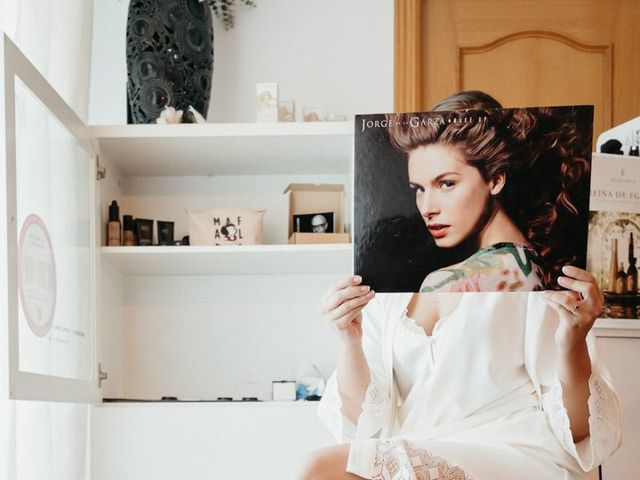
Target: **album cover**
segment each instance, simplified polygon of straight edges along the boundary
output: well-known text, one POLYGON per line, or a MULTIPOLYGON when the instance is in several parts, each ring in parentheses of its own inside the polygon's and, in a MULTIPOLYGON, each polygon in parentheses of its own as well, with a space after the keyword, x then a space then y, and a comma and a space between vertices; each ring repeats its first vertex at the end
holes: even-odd
POLYGON ((638 268, 637 261, 640 251, 640 163, 638 157, 593 153, 593 174, 592 178, 587 259, 587 269, 595 275, 606 299, 602 317, 611 318, 640 319, 640 295, 638 289, 638 268))
POLYGON ((556 281, 564 264, 586 268, 593 111, 592 106, 526 108, 358 115, 355 120, 354 271, 377 292, 529 291, 559 288, 556 281))

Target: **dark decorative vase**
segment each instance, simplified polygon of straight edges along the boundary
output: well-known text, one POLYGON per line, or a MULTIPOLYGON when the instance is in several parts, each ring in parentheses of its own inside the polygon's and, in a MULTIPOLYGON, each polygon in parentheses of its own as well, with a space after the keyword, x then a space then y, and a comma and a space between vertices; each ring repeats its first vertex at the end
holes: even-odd
POLYGON ((213 30, 210 10, 207 4, 194 0, 130 0, 127 28, 127 62, 128 78, 127 91, 130 123, 154 123, 166 106, 172 106, 186 113, 190 104, 203 115, 207 115, 210 97, 213 68, 213 30))

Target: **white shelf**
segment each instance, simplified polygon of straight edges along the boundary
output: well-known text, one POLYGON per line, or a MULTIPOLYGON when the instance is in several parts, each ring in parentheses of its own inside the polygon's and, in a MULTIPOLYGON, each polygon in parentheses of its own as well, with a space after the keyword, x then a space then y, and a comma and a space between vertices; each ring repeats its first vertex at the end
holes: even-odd
POLYGON ((625 337, 640 338, 640 320, 636 319, 623 319, 603 318, 599 318, 594 325, 594 330, 597 337, 625 337))
POLYGON ((318 174, 350 174, 352 169, 352 151, 354 126, 353 122, 308 122, 300 123, 196 124, 95 126, 89 127, 89 135, 98 141, 101 154, 111 160, 123 176, 192 176, 233 175, 318 174))
POLYGON ((165 407, 173 408, 226 409, 231 413, 238 410, 243 410, 274 409, 281 410, 286 415, 291 408, 307 409, 315 413, 319 404, 319 401, 307 401, 303 400, 293 401, 284 401, 263 400, 259 401, 250 401, 244 402, 238 401, 230 402, 184 401, 180 402, 176 401, 150 401, 138 402, 132 401, 104 402, 93 405, 93 408, 105 409, 110 408, 132 408, 141 407, 144 409, 150 408, 165 407))
POLYGON ((353 259, 352 244, 314 244, 312 245, 259 245, 206 247, 192 246, 115 247, 101 247, 102 258, 124 274, 131 275, 200 275, 223 274, 298 274, 321 273, 348 273, 352 271, 353 259))

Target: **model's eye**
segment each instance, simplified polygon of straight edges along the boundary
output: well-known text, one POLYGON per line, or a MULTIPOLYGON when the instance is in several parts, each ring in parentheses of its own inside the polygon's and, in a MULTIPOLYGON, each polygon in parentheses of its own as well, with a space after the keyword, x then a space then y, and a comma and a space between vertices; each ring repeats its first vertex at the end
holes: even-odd
POLYGON ((418 194, 419 192, 423 192, 425 191, 423 187, 417 184, 410 183, 409 187, 413 192, 414 190, 414 194, 418 194))
POLYGON ((442 180, 440 183, 440 187, 444 189, 448 189, 452 188, 455 184, 455 182, 450 180, 442 180))

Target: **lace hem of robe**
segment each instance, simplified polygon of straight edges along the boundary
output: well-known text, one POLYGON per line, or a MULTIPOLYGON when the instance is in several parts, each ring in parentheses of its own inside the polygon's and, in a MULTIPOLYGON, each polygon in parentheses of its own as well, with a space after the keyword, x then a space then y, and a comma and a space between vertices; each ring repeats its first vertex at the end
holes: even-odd
POLYGON ((405 440, 399 439, 380 441, 377 444, 371 479, 376 480, 407 480, 411 479, 424 480, 446 479, 451 480, 472 480, 463 469, 458 466, 450 464, 443 458, 434 455, 425 449, 417 448, 405 440))

